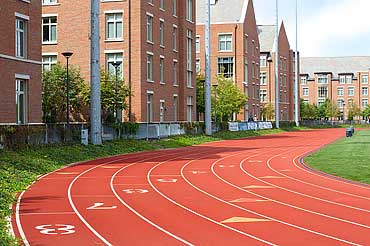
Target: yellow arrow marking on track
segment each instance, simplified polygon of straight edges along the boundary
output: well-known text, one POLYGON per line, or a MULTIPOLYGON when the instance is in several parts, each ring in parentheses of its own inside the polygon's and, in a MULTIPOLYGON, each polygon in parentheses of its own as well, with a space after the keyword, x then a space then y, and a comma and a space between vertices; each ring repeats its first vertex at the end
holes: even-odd
POLYGON ((247 186, 242 188, 252 189, 256 189, 271 188, 275 188, 271 186, 264 186, 250 185, 252 186, 247 186))
POLYGON ((237 199, 229 202, 237 203, 250 202, 266 202, 269 200, 263 200, 248 198, 241 198, 237 199))
POLYGON ((228 219, 227 219, 221 222, 222 223, 245 223, 262 222, 269 222, 272 220, 262 219, 253 218, 237 217, 233 217, 228 219))

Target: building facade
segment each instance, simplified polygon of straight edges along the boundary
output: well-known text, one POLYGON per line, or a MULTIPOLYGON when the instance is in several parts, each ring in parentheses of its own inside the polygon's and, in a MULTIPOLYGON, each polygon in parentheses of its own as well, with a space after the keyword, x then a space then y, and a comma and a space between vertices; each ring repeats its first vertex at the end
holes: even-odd
POLYGON ((363 57, 301 57, 301 64, 302 68, 300 76, 300 95, 304 102, 314 104, 318 106, 322 104, 328 99, 337 104, 341 114, 341 118, 347 119, 349 108, 355 103, 362 111, 368 106, 370 98, 369 95, 369 87, 370 57, 363 57))
POLYGON ((0 88, 0 123, 19 124, 40 123, 42 119, 41 76, 41 39, 39 34, 41 33, 41 1, 36 1, 18 0, 14 1, 0 0, 0 37, 0 88))
MULTIPOLYGON (((195 117, 196 94, 195 89, 195 25, 195 0, 145 0, 141 1, 129 0, 102 0, 100 4, 101 65, 109 72, 115 73, 114 62, 122 62, 118 69, 121 73, 125 82, 130 87, 132 95, 128 103, 130 108, 125 113, 125 119, 142 122, 194 121, 195 117)), ((90 0, 84 0, 70 1, 66 0, 42 0, 43 4, 42 11, 42 52, 43 68, 48 69, 59 61, 64 63, 66 59, 60 54, 65 51, 70 51, 74 53, 70 60, 71 65, 79 67, 86 82, 89 82, 90 72, 90 0)))
MULTIPOLYGON (((279 29, 278 44, 279 42, 279 62, 278 67, 279 73, 279 100, 280 120, 285 121, 290 121, 294 120, 294 103, 295 59, 295 53, 290 48, 289 40, 288 40, 283 22, 279 29)), ((275 42, 276 25, 259 25, 258 28, 259 38, 261 47, 260 64, 260 96, 262 107, 265 107, 269 104, 275 108, 275 81, 276 83, 275 74, 276 55, 275 50, 276 45, 275 42)))
MULTIPOLYGON (((259 66, 260 48, 253 4, 253 0, 213 0, 211 3, 211 35, 210 39, 211 47, 211 71, 212 85, 217 83, 216 76, 221 74, 226 77, 232 79, 236 84, 248 97, 248 102, 244 109, 237 115, 235 115, 235 120, 248 120, 250 117, 259 119, 260 115, 259 84, 259 66)), ((205 68, 205 1, 197 1, 196 48, 196 55, 197 73, 204 74, 205 68)))

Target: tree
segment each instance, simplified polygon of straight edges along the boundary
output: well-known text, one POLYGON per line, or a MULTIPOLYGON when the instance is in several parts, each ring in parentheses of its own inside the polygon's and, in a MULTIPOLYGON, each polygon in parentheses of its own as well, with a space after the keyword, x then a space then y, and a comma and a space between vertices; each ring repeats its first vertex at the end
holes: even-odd
POLYGON ((196 104, 197 114, 198 120, 202 120, 200 118, 200 114, 204 114, 205 110, 204 89, 205 83, 205 79, 204 75, 200 74, 198 74, 196 78, 196 104))
MULTIPOLYGON (((115 74, 111 74, 107 73, 104 69, 101 69, 101 83, 100 81, 101 89, 101 102, 102 116, 103 120, 109 122, 113 122, 115 121, 114 117, 114 113, 115 109, 121 111, 127 108, 127 104, 126 99, 130 94, 128 86, 124 84, 124 80, 119 77, 116 84, 115 74)), ((83 97, 85 104, 90 105, 90 87, 87 87, 83 92, 84 97, 83 97)))
POLYGON ((354 103, 349 107, 347 119, 351 121, 356 117, 359 116, 361 116, 361 112, 362 113, 360 108, 359 108, 357 104, 354 103))
MULTIPOLYGON (((44 70, 42 74, 42 100, 43 118, 43 122, 48 123, 53 123, 57 122, 66 121, 66 109, 67 99, 66 88, 66 80, 67 76, 66 71, 66 66, 62 65, 58 63, 50 70, 44 70)), ((70 100, 70 105, 71 115, 75 114, 76 115, 81 113, 81 109, 83 106, 82 94, 81 93, 87 86, 81 76, 80 71, 72 66, 70 66, 69 69, 70 86, 69 90, 70 100)))
POLYGON ((370 117, 370 105, 367 105, 367 106, 362 113, 362 116, 366 118, 368 120, 370 117))
POLYGON ((338 106, 333 102, 329 99, 327 99, 323 104, 319 106, 319 114, 320 118, 324 118, 326 119, 335 117, 339 117, 340 113, 338 106))
POLYGON ((236 86, 232 79, 226 78, 222 76, 217 76, 218 87, 212 87, 213 93, 217 97, 213 97, 212 102, 214 106, 216 102, 216 109, 218 118, 222 121, 227 121, 233 117, 231 115, 239 113, 242 108, 244 107, 248 100, 247 96, 236 86))
POLYGON ((319 110, 317 106, 313 104, 305 103, 303 99, 301 99, 300 106, 300 115, 301 119, 306 120, 314 120, 319 118, 319 110))
POLYGON ((274 116, 274 107, 271 103, 267 103, 262 106, 261 113, 262 118, 268 120, 272 120, 274 116))

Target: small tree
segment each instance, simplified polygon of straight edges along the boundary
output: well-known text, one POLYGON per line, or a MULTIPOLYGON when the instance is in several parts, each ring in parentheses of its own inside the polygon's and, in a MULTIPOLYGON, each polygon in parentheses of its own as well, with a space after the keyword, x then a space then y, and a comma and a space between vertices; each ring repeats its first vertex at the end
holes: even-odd
POLYGON ((362 114, 363 118, 364 116, 368 121, 370 117, 370 105, 369 105, 363 110, 362 114))
POLYGON ((268 120, 272 120, 274 116, 274 107, 271 103, 267 103, 262 106, 261 113, 262 118, 268 120))
POLYGON ((300 115, 301 119, 306 120, 314 120, 319 118, 319 110, 317 106, 313 104, 306 103, 302 100, 301 99, 300 106, 300 115))
POLYGON ((327 99, 321 106, 320 104, 319 110, 319 114, 320 118, 328 119, 331 118, 335 117, 339 117, 340 113, 338 106, 333 102, 329 99, 327 99))
POLYGON ((234 113, 236 114, 240 112, 240 111, 244 106, 248 100, 247 96, 236 86, 232 79, 226 78, 222 75, 217 77, 218 86, 213 88, 213 94, 216 94, 216 98, 212 98, 213 106, 216 102, 216 109, 217 113, 220 117, 221 121, 227 121, 231 118, 234 113))
POLYGON ((361 116, 361 112, 362 113, 360 108, 359 108, 357 104, 354 103, 349 107, 347 119, 351 121, 354 120, 355 117, 361 116))
MULTIPOLYGON (((62 65, 58 63, 50 70, 44 70, 42 74, 42 100, 43 118, 43 122, 48 123, 53 123, 57 122, 66 121, 67 89, 67 85, 66 80, 67 76, 66 71, 66 66, 62 65)), ((69 74, 70 84, 69 89, 70 101, 69 99, 70 105, 71 115, 81 113, 81 109, 83 105, 82 92, 87 86, 81 76, 79 70, 71 66, 69 69, 69 74)))

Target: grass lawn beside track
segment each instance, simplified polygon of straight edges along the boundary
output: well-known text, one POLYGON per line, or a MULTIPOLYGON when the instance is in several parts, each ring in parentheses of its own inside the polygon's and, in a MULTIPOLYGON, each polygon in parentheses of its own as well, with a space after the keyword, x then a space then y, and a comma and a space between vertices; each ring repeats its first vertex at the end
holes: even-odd
POLYGON ((360 131, 356 131, 354 136, 351 138, 345 138, 325 147, 319 151, 303 159, 310 166, 318 170, 344 178, 370 184, 370 130, 362 130, 360 131))

